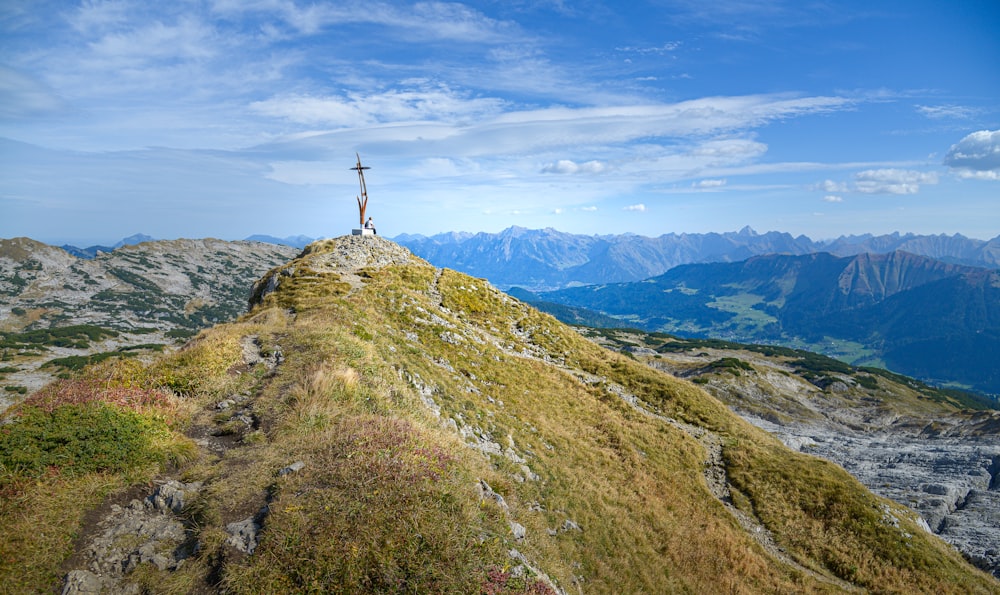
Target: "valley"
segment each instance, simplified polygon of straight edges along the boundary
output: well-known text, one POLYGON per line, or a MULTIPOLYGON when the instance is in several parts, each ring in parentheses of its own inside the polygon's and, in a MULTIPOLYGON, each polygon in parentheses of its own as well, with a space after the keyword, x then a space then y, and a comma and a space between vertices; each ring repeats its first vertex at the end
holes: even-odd
POLYGON ((1000 373, 992 354, 1000 352, 1000 271, 955 265, 903 252, 838 257, 822 253, 799 256, 767 255, 739 262, 680 265, 657 277, 638 282, 590 285, 520 296, 545 309, 548 302, 590 310, 622 320, 634 327, 695 337, 713 337, 736 341, 794 346, 832 355, 859 365, 875 365, 932 382, 992 394, 1000 393, 1000 373))

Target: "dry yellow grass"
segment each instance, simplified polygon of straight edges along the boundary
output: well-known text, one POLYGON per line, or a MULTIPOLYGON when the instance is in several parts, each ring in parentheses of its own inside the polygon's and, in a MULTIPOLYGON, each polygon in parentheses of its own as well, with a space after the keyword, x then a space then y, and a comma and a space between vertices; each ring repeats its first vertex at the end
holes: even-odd
POLYGON ((855 586, 875 592, 1000 592, 996 581, 971 567, 934 537, 922 535, 903 517, 898 529, 882 521, 887 506, 838 468, 794 453, 740 419, 700 388, 598 347, 552 319, 465 275, 417 264, 359 271, 366 285, 352 293, 337 278, 303 267, 305 278, 287 277, 278 291, 240 321, 207 331, 185 351, 164 358, 151 369, 166 385, 183 388, 196 409, 179 413, 189 429, 221 424, 213 404, 233 393, 244 393, 260 428, 238 435, 232 447, 219 454, 204 453, 180 472, 185 481, 204 481, 206 487, 187 514, 201 545, 198 554, 173 573, 144 568, 135 580, 160 592, 207 590, 246 593, 299 592, 545 592, 548 583, 570 592, 607 593, 825 593, 855 586), (712 457, 701 436, 717 440, 738 507, 764 525, 795 562, 775 555, 755 540, 709 489, 704 472, 712 457), (225 524, 264 511, 268 514, 254 555, 238 555, 225 545, 225 524), (272 373, 254 369, 237 375, 241 338, 252 334, 268 349, 280 348, 286 359, 272 373), (514 548, 533 568, 523 580, 509 574, 521 562, 508 554, 514 548), (280 476, 277 471, 296 460, 306 464, 299 472, 280 476), (505 503, 479 490, 483 482, 505 503))

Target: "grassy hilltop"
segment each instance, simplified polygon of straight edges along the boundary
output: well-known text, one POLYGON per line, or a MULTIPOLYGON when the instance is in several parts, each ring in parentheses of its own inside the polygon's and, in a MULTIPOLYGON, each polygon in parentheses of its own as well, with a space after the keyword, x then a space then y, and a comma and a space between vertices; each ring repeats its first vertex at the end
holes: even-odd
POLYGON ((106 588, 155 593, 282 593, 361 592, 458 593, 798 593, 1000 593, 996 580, 970 566, 956 551, 918 526, 914 512, 877 497, 832 463, 790 451, 768 434, 750 426, 701 388, 599 346, 552 318, 496 290, 483 280, 433 267, 383 238, 344 237, 312 244, 294 261, 272 271, 255 286, 252 310, 237 321, 202 332, 182 350, 148 365, 112 360, 40 391, 7 413, 0 438, 0 592, 53 592, 68 572, 94 567, 93 550, 122 552, 128 571, 101 579, 106 588), (154 491, 169 500, 166 513, 183 530, 153 541, 109 529, 109 523, 154 491), (185 494, 183 502, 163 496, 169 482, 185 494), (233 527, 255 527, 251 537, 233 527))

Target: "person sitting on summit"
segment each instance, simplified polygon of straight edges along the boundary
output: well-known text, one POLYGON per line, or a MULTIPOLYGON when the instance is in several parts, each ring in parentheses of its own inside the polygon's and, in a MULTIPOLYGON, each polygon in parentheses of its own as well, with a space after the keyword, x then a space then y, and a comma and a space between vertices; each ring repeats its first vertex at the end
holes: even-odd
POLYGON ((373 234, 373 235, 377 235, 377 230, 376 232, 375 226, 371 217, 369 217, 365 223, 364 226, 365 229, 371 229, 373 234))

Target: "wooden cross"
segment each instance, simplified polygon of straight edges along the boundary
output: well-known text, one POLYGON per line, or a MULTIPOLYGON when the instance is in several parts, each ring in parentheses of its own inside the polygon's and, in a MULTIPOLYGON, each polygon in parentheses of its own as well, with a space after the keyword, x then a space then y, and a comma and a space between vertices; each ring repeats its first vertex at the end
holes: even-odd
POLYGON ((358 172, 360 184, 360 196, 356 197, 358 202, 360 221, 360 225, 363 229, 365 222, 365 215, 368 199, 366 190, 366 186, 363 174, 363 170, 371 169, 367 166, 362 166, 359 154, 356 152, 357 162, 356 166, 349 168, 358 172))

